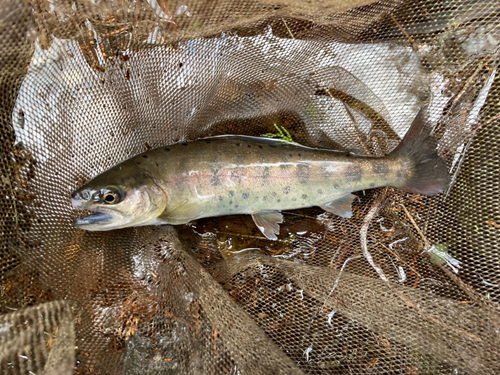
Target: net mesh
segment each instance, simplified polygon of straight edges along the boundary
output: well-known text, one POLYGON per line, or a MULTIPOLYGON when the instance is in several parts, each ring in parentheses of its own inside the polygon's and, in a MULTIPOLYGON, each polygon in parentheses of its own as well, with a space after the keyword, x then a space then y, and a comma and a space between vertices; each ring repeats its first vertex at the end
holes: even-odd
POLYGON ((3 0, 0 12, 0 234, 0 366, 2 373, 161 374, 496 374, 500 366, 499 316, 500 182, 498 51, 500 5, 495 1, 318 1, 274 0, 240 1, 33 1, 3 0), (74 229, 71 222, 82 214, 71 207, 70 194, 85 182, 119 162, 151 148, 210 135, 276 133, 275 125, 286 129, 301 144, 379 156, 389 153, 401 140, 421 106, 426 106, 438 143, 438 151, 450 168, 452 183, 448 190, 432 199, 387 188, 356 193, 352 219, 343 219, 316 208, 285 212, 278 242, 264 239, 248 215, 197 220, 189 225, 131 228, 106 232, 88 232, 74 229))

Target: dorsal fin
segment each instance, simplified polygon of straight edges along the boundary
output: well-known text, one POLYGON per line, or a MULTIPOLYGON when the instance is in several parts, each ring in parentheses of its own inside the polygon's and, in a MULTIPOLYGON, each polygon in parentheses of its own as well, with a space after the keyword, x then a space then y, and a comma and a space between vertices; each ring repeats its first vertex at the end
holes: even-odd
POLYGON ((273 147, 279 147, 287 145, 291 145, 299 147, 310 148, 305 146, 287 141, 279 139, 270 138, 264 137, 251 136, 239 135, 221 135, 219 136, 213 136, 199 139, 202 140, 209 140, 211 139, 216 140, 221 139, 234 140, 238 140, 244 142, 249 142, 258 144, 267 145, 273 147))

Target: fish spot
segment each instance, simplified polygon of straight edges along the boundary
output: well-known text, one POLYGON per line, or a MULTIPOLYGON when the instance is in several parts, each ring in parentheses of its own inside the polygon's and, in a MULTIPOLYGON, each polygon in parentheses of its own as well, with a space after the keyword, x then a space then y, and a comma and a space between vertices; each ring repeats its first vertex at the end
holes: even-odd
POLYGON ((266 196, 264 196, 263 199, 265 201, 269 198, 266 196))
POLYGON ((317 189, 317 193, 319 194, 323 194, 323 193, 322 189, 317 189))
POLYGON ((208 144, 210 144, 212 142, 208 140, 204 141, 208 144))
POLYGON ((335 184, 334 183, 334 188, 337 189, 339 189, 339 185, 335 184))
POLYGON ((156 167, 159 167, 159 163, 157 162, 155 162, 156 167))
POLYGON ((277 196, 277 193, 276 192, 272 192, 272 196, 275 196, 273 197, 277 196))
POLYGON ((289 157, 293 157, 293 155, 291 154, 289 154, 289 157))
POLYGON ((281 199, 277 199, 278 204, 280 201, 281 203, 281 199))
POLYGON ((286 186, 283 190, 284 195, 285 194, 289 194, 289 193, 291 189, 291 188, 290 186, 286 186))
POLYGON ((248 146, 246 147, 251 148, 251 145, 249 144, 246 145, 248 146))
POLYGON ((168 148, 163 149, 167 152, 169 152, 171 150, 168 148))
POLYGON ((237 208, 240 206, 238 205, 236 205, 233 207, 237 208))
POLYGON ((299 181, 299 182, 303 184, 308 182, 310 174, 310 170, 309 165, 303 164, 299 164, 296 168, 296 175, 299 181))
POLYGON ((147 158, 147 155, 144 155, 141 157, 146 158, 147 158))
POLYGON ((359 165, 354 165, 350 168, 347 168, 345 172, 345 179, 348 181, 357 182, 361 180, 363 176, 364 172, 361 166, 359 165))
POLYGON ((219 178, 215 175, 213 175, 211 179, 211 185, 214 186, 220 186, 222 183, 219 178))
POLYGON ((258 146, 261 150, 263 148, 262 145, 258 145, 258 146))
POLYGON ((304 194, 300 197, 303 199, 307 199, 307 195, 305 194, 304 194))
POLYGON ((301 157, 301 153, 298 153, 298 157, 301 157))
POLYGON ((231 201, 230 199, 229 204, 232 205, 233 203, 232 199, 231 201))
POLYGON ((372 188, 375 187, 375 183, 370 183, 370 185, 368 185, 372 188))
POLYGON ((397 171, 397 178, 402 178, 402 172, 401 171, 397 171))
POLYGON ((295 198, 292 198, 293 203, 294 202, 298 199, 294 197, 295 198))
POLYGON ((265 166, 263 172, 263 179, 267 179, 271 177, 270 167, 269 166, 265 166))
POLYGON ((235 192, 231 190, 230 189, 229 194, 230 196, 234 196, 235 192))
POLYGON ((238 147, 240 146, 240 143, 238 143, 234 144, 238 147))
POLYGON ((372 169, 375 174, 379 176, 383 176, 384 177, 388 175, 389 171, 389 167, 387 163, 383 161, 377 161, 372 165, 372 169))
POLYGON ((321 174, 324 179, 329 179, 333 178, 335 174, 334 172, 334 168, 332 164, 333 163, 322 163, 321 166, 320 170, 321 174))
POLYGON ((184 146, 187 146, 189 144, 186 142, 180 143, 184 146))
POLYGON ((243 199, 248 199, 249 195, 248 193, 243 193, 242 196, 243 199))
POLYGON ((219 196, 219 201, 222 201, 223 200, 223 196, 219 196))
POLYGON ((141 163, 139 162, 136 163, 139 165, 141 165, 141 163))
POLYGON ((210 164, 211 172, 214 174, 219 173, 222 167, 222 163, 220 162, 215 162, 210 164))

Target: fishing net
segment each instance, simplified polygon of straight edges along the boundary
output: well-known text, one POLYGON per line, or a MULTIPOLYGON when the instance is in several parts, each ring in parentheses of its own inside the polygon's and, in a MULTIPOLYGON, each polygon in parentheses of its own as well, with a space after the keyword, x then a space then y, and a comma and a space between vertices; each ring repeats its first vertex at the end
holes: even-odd
POLYGON ((254 0, 170 1, 3 0, 0 12, 0 268, 0 370, 7 374, 496 374, 500 368, 500 204, 500 150, 498 58, 500 5, 495 0, 343 1, 254 0), (447 191, 430 198, 386 188, 356 192, 352 219, 343 219, 316 208, 285 212, 278 241, 265 240, 248 215, 202 219, 183 226, 140 227, 104 232, 89 232, 73 228, 72 220, 85 214, 72 208, 69 195, 84 183, 122 160, 152 148, 210 135, 231 134, 281 134, 305 145, 381 157, 398 145, 419 109, 424 106, 438 144, 438 152, 449 167, 452 183, 447 191))

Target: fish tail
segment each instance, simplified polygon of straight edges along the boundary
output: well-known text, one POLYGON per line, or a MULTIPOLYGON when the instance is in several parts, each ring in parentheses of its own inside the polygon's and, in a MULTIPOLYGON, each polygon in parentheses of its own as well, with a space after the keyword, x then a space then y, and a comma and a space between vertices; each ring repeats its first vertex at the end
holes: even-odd
POLYGON ((415 193, 430 196, 443 192, 449 185, 451 181, 447 166, 442 158, 438 156, 436 149, 437 143, 435 138, 430 134, 431 128, 426 124, 425 117, 425 111, 423 107, 415 118, 410 128, 401 142, 388 157, 411 159, 410 160, 412 172, 405 185, 400 189, 415 193))

